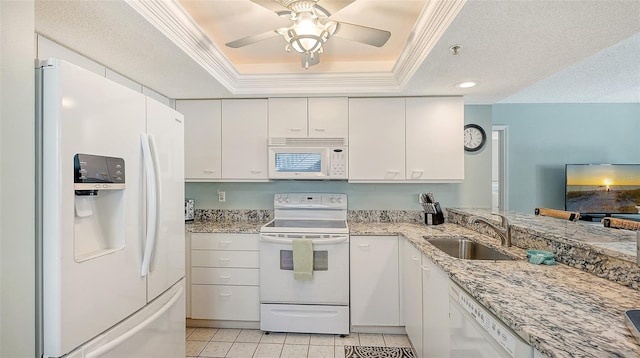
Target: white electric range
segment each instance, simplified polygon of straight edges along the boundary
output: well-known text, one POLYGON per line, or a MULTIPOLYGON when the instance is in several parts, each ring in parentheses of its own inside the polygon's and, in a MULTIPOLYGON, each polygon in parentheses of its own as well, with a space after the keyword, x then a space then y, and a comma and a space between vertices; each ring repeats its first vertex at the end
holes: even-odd
POLYGON ((260 279, 261 331, 337 334, 349 334, 349 231, 347 223, 347 196, 342 194, 291 193, 289 194, 275 194, 274 199, 274 220, 262 226, 260 236, 260 279), (294 259, 293 240, 308 240, 313 246, 313 267, 311 280, 294 279, 294 259))

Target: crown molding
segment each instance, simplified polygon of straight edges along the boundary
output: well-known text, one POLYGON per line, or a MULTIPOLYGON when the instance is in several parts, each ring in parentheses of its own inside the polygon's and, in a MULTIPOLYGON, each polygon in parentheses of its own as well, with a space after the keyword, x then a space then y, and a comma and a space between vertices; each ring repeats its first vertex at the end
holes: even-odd
POLYGON ((398 81, 398 85, 403 88, 415 73, 427 57, 466 2, 468 0, 449 0, 445 1, 427 1, 424 8, 417 21, 411 36, 410 37, 393 70, 398 81))
POLYGON ((317 94, 358 93, 400 93, 406 84, 419 68, 437 42, 463 6, 467 0, 426 1, 425 6, 419 17, 413 32, 391 72, 343 73, 268 74, 241 74, 176 1, 168 0, 125 0, 131 7, 189 56, 230 92, 237 95, 302 93, 317 94))

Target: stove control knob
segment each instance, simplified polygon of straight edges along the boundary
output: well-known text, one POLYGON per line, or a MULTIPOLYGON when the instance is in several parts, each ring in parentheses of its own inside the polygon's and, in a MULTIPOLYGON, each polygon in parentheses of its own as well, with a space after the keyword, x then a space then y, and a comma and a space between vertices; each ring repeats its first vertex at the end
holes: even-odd
POLYGON ((336 198, 335 197, 331 197, 330 200, 331 203, 335 203, 336 202, 336 198))
POLYGON ((337 202, 338 203, 342 203, 342 197, 338 196, 335 198, 336 203, 337 202))

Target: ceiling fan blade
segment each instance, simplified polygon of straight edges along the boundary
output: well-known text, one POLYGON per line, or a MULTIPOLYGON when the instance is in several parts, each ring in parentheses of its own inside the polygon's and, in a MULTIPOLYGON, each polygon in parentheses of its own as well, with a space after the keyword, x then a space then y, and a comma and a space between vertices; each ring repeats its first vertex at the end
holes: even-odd
POLYGON ((355 1, 356 0, 319 0, 319 1, 316 5, 316 7, 320 7, 326 10, 331 14, 335 14, 336 13, 343 8, 355 1))
POLYGON ((268 39, 273 37, 280 36, 275 30, 272 30, 261 34, 253 35, 238 39, 230 42, 225 45, 228 47, 235 48, 239 48, 245 46, 264 40, 268 39))
POLYGON ((334 36, 351 40, 378 47, 382 47, 392 35, 389 31, 358 25, 342 22, 338 22, 338 28, 334 36))
POLYGON ((277 13, 281 11, 290 11, 280 3, 274 0, 249 0, 252 2, 269 10, 277 13))

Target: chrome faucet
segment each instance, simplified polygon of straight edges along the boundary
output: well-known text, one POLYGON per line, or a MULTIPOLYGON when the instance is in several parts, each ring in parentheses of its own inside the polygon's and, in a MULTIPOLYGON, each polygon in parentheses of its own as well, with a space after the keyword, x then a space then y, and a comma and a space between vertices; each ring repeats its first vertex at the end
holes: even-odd
POLYGON ((511 227, 507 217, 501 214, 493 214, 501 217, 501 227, 496 226, 495 224, 482 217, 478 216, 473 216, 468 219, 469 224, 474 224, 480 222, 484 223, 496 232, 499 236, 501 240, 501 245, 505 247, 510 247, 512 243, 511 236, 511 227))

